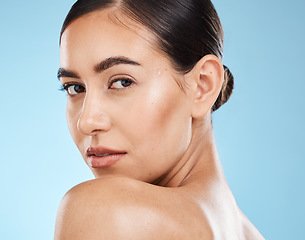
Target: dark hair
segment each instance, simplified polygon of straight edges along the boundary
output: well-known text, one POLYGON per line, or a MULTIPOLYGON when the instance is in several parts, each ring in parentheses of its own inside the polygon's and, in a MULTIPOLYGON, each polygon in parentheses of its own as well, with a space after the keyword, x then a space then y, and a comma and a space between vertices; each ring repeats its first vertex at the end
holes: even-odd
MULTIPOLYGON (((210 54, 216 55, 221 60, 223 56, 223 31, 219 17, 211 1, 209 0, 78 0, 72 7, 67 16, 63 24, 61 31, 60 38, 67 27, 71 22, 88 13, 101 9, 111 7, 117 7, 120 11, 131 19, 139 23, 150 30, 156 37, 158 46, 169 58, 172 62, 175 69, 180 72, 185 73, 191 71, 198 61, 204 56, 210 54)), ((228 68, 224 65, 224 82, 219 95, 212 108, 212 112, 216 110, 228 100, 232 93, 234 85, 234 80, 233 76, 228 68)))

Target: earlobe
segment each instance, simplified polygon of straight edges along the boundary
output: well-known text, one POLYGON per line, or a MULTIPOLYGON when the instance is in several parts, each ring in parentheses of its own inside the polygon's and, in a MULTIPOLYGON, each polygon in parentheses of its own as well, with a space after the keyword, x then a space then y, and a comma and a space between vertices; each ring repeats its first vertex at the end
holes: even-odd
POLYGON ((192 118, 201 118, 206 115, 210 111, 220 92, 223 84, 224 78, 224 71, 223 66, 220 60, 214 55, 206 55, 196 64, 192 71, 194 71, 192 75, 192 81, 195 81, 193 108, 192 109, 192 118))

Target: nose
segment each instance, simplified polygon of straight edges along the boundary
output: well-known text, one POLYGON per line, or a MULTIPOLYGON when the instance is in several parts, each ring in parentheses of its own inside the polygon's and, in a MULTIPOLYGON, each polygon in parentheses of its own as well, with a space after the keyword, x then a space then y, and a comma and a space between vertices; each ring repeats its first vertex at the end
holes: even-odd
POLYGON ((82 110, 77 123, 77 127, 80 132, 85 135, 95 135, 102 132, 106 132, 110 130, 111 126, 111 123, 109 115, 107 111, 107 104, 99 98, 100 97, 95 95, 89 96, 91 95, 86 95, 86 96, 83 103, 82 110))

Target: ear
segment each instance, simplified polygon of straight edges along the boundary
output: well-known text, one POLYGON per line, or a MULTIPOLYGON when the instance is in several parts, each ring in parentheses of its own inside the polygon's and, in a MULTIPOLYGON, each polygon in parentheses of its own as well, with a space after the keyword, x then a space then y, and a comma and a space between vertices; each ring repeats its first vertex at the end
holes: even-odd
POLYGON ((210 111, 218 96, 221 90, 223 84, 224 78, 224 71, 222 63, 215 55, 206 55, 196 64, 192 71, 191 78, 193 89, 193 97, 192 118, 201 118, 206 115, 210 111))

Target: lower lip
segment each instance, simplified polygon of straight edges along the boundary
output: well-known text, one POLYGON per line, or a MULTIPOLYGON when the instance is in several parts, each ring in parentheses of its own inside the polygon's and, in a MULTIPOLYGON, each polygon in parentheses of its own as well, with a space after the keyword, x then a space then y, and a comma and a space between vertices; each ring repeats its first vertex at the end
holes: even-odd
POLYGON ((127 153, 122 153, 124 154, 113 154, 101 157, 98 157, 93 155, 88 157, 89 163, 89 165, 93 168, 105 168, 109 167, 113 165, 123 158, 126 154, 127 153))

